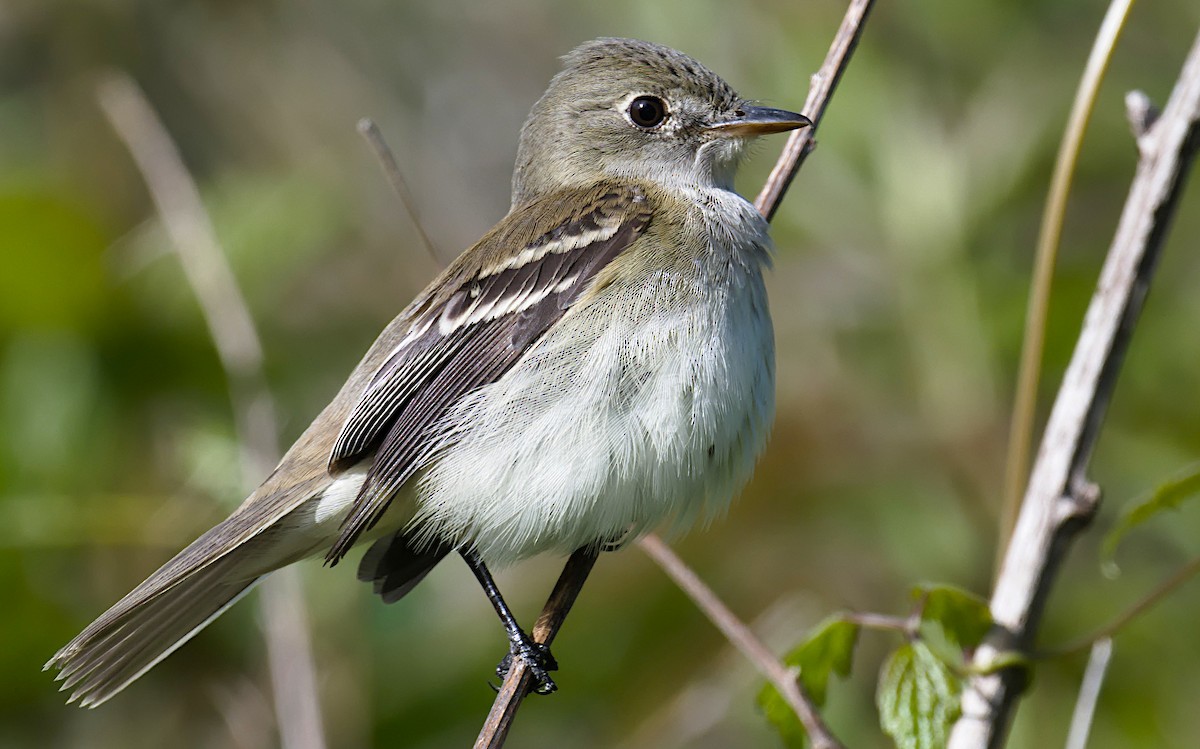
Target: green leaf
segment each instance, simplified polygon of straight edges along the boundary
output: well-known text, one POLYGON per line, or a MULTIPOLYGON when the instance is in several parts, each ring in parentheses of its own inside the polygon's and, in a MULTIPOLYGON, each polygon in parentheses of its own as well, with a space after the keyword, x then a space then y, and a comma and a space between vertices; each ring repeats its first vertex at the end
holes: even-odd
POLYGON ((919 639, 942 661, 960 673, 965 669, 967 654, 978 646, 991 627, 993 622, 987 602, 979 596, 964 590, 950 586, 929 586, 915 589, 914 597, 924 599, 918 631, 919 639))
POLYGON ((790 749, 803 749, 806 745, 806 733, 796 714, 791 707, 784 699, 772 683, 767 682, 758 693, 756 700, 765 717, 778 733, 784 745, 790 749))
POLYGON ((881 728, 892 738, 898 749, 939 749, 945 746, 950 727, 959 714, 959 698, 962 682, 945 663, 921 642, 917 641, 902 646, 893 653, 881 672, 877 694, 881 728))
POLYGON ((846 678, 850 672, 853 654, 860 628, 858 624, 833 617, 822 622, 805 642, 786 655, 784 659, 785 666, 800 668, 799 679, 805 691, 818 706, 823 705, 826 699, 828 682, 832 673, 846 678))
POLYGON ((1194 496, 1200 495, 1200 462, 1188 467, 1146 496, 1135 502, 1127 508, 1113 529, 1106 536, 1103 544, 1102 557, 1111 564, 1119 544, 1130 530, 1164 511, 1178 509, 1184 501, 1194 496))
MULTIPOLYGON (((798 681, 816 705, 823 705, 826 699, 828 683, 832 673, 844 677, 849 675, 854 649, 859 631, 859 625, 833 617, 822 622, 805 641, 786 655, 783 660, 786 666, 799 669, 798 681)), ((806 737, 803 727, 791 707, 779 693, 775 686, 769 682, 758 692, 757 701, 765 716, 778 732, 787 747, 804 747, 806 737)))

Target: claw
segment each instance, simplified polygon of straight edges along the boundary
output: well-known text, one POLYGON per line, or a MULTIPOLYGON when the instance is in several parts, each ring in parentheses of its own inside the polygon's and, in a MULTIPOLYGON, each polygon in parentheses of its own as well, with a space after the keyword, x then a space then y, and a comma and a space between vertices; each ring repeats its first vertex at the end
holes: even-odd
POLYGON ((519 636, 513 637, 509 652, 497 666, 496 673, 501 680, 505 679, 512 665, 514 657, 519 658, 524 662, 534 682, 533 692, 544 695, 556 691, 557 686, 548 673, 558 669, 558 664, 546 645, 534 642, 521 632, 519 636))

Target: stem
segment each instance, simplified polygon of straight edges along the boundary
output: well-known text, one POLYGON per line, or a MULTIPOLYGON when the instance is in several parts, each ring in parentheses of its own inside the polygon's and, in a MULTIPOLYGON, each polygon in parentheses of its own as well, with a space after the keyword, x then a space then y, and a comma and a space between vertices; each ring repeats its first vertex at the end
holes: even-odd
POLYGON ((764 678, 771 682, 796 713, 803 724, 815 749, 835 749, 842 746, 825 725, 816 707, 804 692, 793 672, 785 667, 753 633, 750 629, 733 614, 707 585, 657 536, 649 535, 637 541, 640 548, 661 567, 664 571, 736 648, 751 662, 764 678))
POLYGON ((1052 281, 1071 183, 1082 140, 1095 105, 1097 93, 1133 0, 1112 0, 1094 43, 1081 79, 1058 153, 1044 210, 1037 244, 1034 271, 1028 303, 1006 458, 996 562, 997 573, 1016 519, 1027 474, 1044 348, 1052 281))

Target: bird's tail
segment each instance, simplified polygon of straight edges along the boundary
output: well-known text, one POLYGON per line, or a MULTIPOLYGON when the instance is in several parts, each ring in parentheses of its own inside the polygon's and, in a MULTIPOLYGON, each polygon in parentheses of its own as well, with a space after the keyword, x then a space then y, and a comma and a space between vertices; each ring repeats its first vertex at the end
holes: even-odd
POLYGON ((243 554, 235 551, 181 577, 172 585, 147 596, 144 588, 153 578, 134 590, 62 648, 44 667, 60 669, 56 679, 63 682, 61 689, 73 691, 68 702, 77 702, 84 707, 95 707, 105 702, 194 636, 250 590, 262 577, 238 575, 244 566, 243 554))
POLYGON ((393 603, 409 593, 453 549, 451 545, 439 542, 421 543, 410 534, 403 532, 398 532, 375 541, 362 558, 358 571, 358 580, 372 583, 375 592, 387 603, 393 603))

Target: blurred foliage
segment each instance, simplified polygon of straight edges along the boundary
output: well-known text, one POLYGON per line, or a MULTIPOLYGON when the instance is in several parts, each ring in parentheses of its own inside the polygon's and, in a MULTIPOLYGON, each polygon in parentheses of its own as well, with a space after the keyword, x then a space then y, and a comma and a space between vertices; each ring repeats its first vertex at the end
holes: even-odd
MULTIPOLYGON (((415 192, 422 223, 445 255, 467 246, 505 212, 518 126, 567 49, 590 37, 627 34, 690 51, 748 94, 781 106, 799 105, 844 9, 841 2, 446 2, 274 0, 5 0, 0 3, 0 579, 9 613, 0 620, 0 747, 260 747, 275 744, 263 650, 252 606, 240 605, 110 704, 90 713, 66 706, 40 664, 81 627, 236 503, 237 465, 224 377, 138 173, 97 108, 94 84, 107 69, 124 68, 148 91, 193 171, 260 326, 287 439, 294 438, 332 394, 375 334, 435 273, 353 123, 366 114, 379 120, 415 192)), ((776 218, 777 266, 769 281, 779 344, 779 412, 774 436, 751 486, 723 521, 678 541, 680 554, 782 654, 832 610, 904 611, 914 582, 936 579, 981 593, 989 588, 1004 445, 1035 232, 1059 131, 1104 7, 1099 1, 913 0, 880 4, 820 131, 820 142, 776 218)), ((779 741, 754 704, 759 678, 644 556, 632 550, 603 558, 556 644, 561 692, 526 704, 513 734, 513 746, 632 747, 774 746, 779 741)), ((305 564, 330 746, 450 747, 471 741, 493 696, 485 683, 505 644, 486 602, 462 565, 446 564, 402 604, 385 608, 344 568, 305 564)), ((1200 456, 1200 255, 1200 189, 1186 194, 1101 440, 1092 472, 1108 496, 1097 526, 1111 527, 1124 502, 1158 485, 1200 456)), ((1195 0, 1148 0, 1135 6, 1088 133, 1070 206, 1050 323, 1045 402, 1057 387, 1135 166, 1121 100, 1135 86, 1163 103, 1200 21, 1195 0)), ((1200 595, 1193 584, 1120 633, 1093 734, 1093 748, 1196 744, 1200 595)), ((1063 643, 1097 628, 1200 550, 1200 509, 1187 504, 1169 522, 1149 522, 1122 543, 1119 579, 1100 575, 1096 531, 1079 542, 1049 602, 1043 644, 1063 643)), ((853 747, 889 746, 874 709, 875 676, 892 642, 864 635, 850 679, 831 682, 825 711, 836 733, 853 747)), ((1013 731, 1012 746, 1061 746, 1084 663, 1084 656, 1042 664, 1013 731)), ((558 560, 535 559, 501 575, 500 585, 529 622, 557 575, 558 560)), ((743 173, 743 191, 754 194, 780 144, 770 141, 743 173)))

